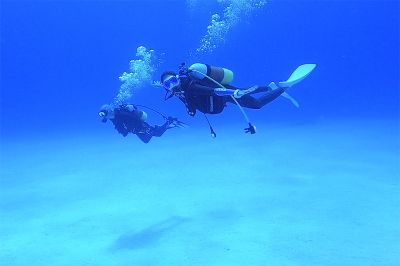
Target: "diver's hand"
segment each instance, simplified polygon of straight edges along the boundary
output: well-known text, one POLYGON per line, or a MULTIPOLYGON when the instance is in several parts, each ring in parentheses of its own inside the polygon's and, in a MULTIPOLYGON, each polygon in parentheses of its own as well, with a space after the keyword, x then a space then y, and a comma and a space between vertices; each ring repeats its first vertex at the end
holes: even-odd
POLYGON ((153 81, 152 84, 152 86, 159 87, 163 87, 162 83, 159 81, 153 81))

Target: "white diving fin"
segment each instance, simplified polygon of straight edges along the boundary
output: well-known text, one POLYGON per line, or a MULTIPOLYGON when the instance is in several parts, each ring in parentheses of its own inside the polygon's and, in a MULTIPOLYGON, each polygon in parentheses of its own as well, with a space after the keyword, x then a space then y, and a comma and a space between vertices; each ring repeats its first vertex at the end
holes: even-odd
POLYGON ((316 64, 304 64, 300 66, 299 66, 291 75, 287 81, 281 82, 278 83, 278 87, 285 88, 289 88, 294 85, 298 83, 308 76, 316 66, 316 64))
POLYGON ((298 100, 296 100, 286 92, 285 92, 280 95, 286 98, 292 102, 292 103, 295 107, 299 108, 299 103, 296 101, 298 100))
MULTIPOLYGON (((269 86, 272 90, 274 90, 278 88, 289 88, 298 83, 308 76, 313 70, 316 66, 316 64, 304 64, 300 66, 291 74, 291 75, 288 80, 282 82, 278 82, 278 85, 273 82, 270 83, 269 86)), ((294 106, 299 107, 299 106, 298 102, 285 91, 285 92, 280 95, 290 100, 294 106)))

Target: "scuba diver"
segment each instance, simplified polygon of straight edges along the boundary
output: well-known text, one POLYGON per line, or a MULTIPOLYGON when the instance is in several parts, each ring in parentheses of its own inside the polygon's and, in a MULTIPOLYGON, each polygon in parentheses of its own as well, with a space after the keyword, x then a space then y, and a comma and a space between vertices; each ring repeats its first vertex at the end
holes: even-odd
MULTIPOLYGON (((187 68, 183 62, 179 69, 179 73, 172 71, 165 71, 161 76, 161 82, 155 82, 154 86, 163 87, 166 91, 165 100, 175 96, 179 98, 185 105, 189 115, 194 116, 197 110, 205 114, 218 114, 223 111, 227 103, 231 103, 235 104, 239 107, 249 126, 244 132, 254 134, 257 129, 252 125, 242 107, 254 109, 259 109, 272 101, 281 95, 288 99, 297 107, 299 106, 296 100, 291 97, 286 91, 290 87, 304 79, 316 66, 315 64, 305 64, 298 67, 291 75, 288 80, 276 83, 272 82, 267 86, 254 86, 244 89, 230 85, 233 79, 233 72, 229 69, 207 65, 207 64, 196 63, 187 68), (258 98, 253 94, 259 94, 258 98)), ((216 136, 206 116, 206 118, 210 127, 212 136, 216 136)))
POLYGON ((109 104, 104 104, 101 108, 98 114, 104 124, 108 118, 114 125, 116 130, 125 137, 130 133, 135 134, 145 143, 148 143, 152 137, 158 137, 162 136, 165 131, 171 128, 178 127, 182 127, 186 125, 176 118, 171 117, 167 117, 157 111, 147 107, 143 106, 163 116, 166 121, 163 125, 157 126, 159 125, 152 126, 145 122, 147 118, 147 113, 137 108, 139 107, 132 104, 122 104, 116 107, 109 104))

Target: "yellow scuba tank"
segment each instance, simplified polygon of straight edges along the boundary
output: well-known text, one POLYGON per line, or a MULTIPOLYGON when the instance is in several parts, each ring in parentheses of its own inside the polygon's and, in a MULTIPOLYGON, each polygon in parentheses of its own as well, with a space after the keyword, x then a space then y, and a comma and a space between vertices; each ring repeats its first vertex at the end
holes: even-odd
POLYGON ((189 70, 191 70, 190 74, 191 76, 200 80, 204 80, 203 79, 207 80, 206 75, 210 77, 223 85, 229 84, 232 82, 233 78, 233 72, 230 70, 225 68, 212 66, 210 65, 199 63, 195 63, 189 67, 189 70))

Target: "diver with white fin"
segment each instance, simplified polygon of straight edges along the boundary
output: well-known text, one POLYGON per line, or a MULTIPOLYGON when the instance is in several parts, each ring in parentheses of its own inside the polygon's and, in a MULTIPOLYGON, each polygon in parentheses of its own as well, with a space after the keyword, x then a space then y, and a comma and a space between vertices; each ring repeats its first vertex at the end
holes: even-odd
MULTIPOLYGON (((254 109, 259 109, 274 100, 281 95, 291 101, 295 106, 299 106, 296 100, 287 94, 286 90, 302 80, 309 75, 316 66, 315 64, 305 64, 298 67, 291 75, 288 80, 276 83, 272 82, 267 86, 254 86, 244 89, 230 85, 233 79, 233 72, 225 68, 211 66, 206 64, 196 63, 187 68, 182 62, 178 74, 173 71, 167 71, 161 74, 161 82, 157 82, 153 85, 165 87, 166 93, 165 100, 174 96, 178 97, 185 105, 189 115, 194 116, 197 110, 205 114, 217 114, 223 111, 227 103, 232 103, 238 105, 249 126, 244 132, 254 134, 256 129, 249 120, 242 107, 254 109), (254 95, 260 93, 257 97, 254 95)), ((210 128, 213 133, 211 125, 210 128)))

